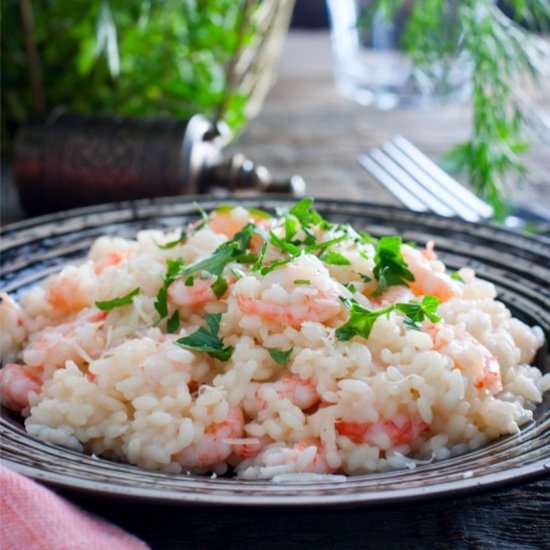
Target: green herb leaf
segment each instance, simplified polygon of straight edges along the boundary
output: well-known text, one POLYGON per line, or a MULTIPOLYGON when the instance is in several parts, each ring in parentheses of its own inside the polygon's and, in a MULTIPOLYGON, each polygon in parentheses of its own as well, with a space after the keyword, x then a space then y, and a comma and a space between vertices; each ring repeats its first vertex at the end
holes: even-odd
POLYGON ((136 288, 124 296, 108 301, 96 301, 95 304, 100 310, 104 311, 108 311, 121 306, 132 304, 134 296, 138 295, 140 292, 140 288, 136 288))
POLYGON ((239 280, 245 276, 245 273, 241 270, 235 267, 232 267, 231 270, 232 275, 234 276, 236 280, 239 280))
POLYGON ((405 318, 404 323, 407 328, 417 330, 421 330, 421 327, 417 324, 420 322, 426 317, 434 323, 440 322, 440 317, 435 313, 440 302, 438 298, 433 296, 425 296, 421 302, 413 300, 408 303, 399 303, 395 304, 395 309, 405 314, 405 318))
POLYGON ((334 251, 328 250, 322 254, 320 258, 325 263, 333 265, 351 265, 351 261, 344 256, 334 251))
POLYGON ((311 208, 315 200, 311 197, 307 197, 302 199, 289 210, 289 213, 297 218, 303 228, 313 225, 321 225, 324 229, 331 227, 331 224, 328 224, 317 211, 311 208))
POLYGON ((248 211, 250 215, 256 217, 264 219, 271 219, 272 215, 269 213, 263 210, 254 208, 248 208, 248 211))
POLYGON ((204 352, 213 357, 223 362, 228 361, 234 350, 233 346, 224 347, 224 339, 218 336, 222 313, 215 314, 206 314, 204 318, 208 325, 208 329, 204 327, 200 327, 196 332, 186 337, 181 338, 175 341, 176 344, 182 347, 193 351, 204 352))
POLYGON ((167 333, 171 333, 170 334, 178 332, 180 323, 180 315, 179 310, 175 310, 173 314, 167 321, 167 333))
POLYGON ((387 291, 390 286, 397 286, 399 285, 408 286, 407 281, 415 281, 414 276, 409 270, 401 252, 401 246, 402 242, 401 237, 395 236, 383 237, 379 240, 377 251, 374 259, 375 265, 373 273, 378 282, 377 289, 373 292, 372 296, 379 296, 387 291))
POLYGON ((155 310, 159 313, 159 318, 156 323, 158 324, 162 319, 168 315, 168 304, 167 302, 168 288, 179 275, 184 265, 184 262, 182 258, 175 260, 170 259, 166 260, 167 270, 166 274, 162 277, 164 284, 159 290, 154 305, 155 310))
POLYGON ((453 279, 458 281, 462 283, 465 283, 464 279, 463 279, 459 273, 455 271, 456 272, 451 273, 450 277, 453 279))
POLYGON ((263 245, 259 255, 258 256, 256 262, 251 269, 253 272, 256 271, 261 270, 266 251, 267 251, 268 244, 267 240, 263 245))
POLYGON ((314 250, 319 250, 322 252, 321 253, 329 247, 344 241, 348 239, 349 235, 345 234, 325 242, 317 244, 314 248, 314 250))
POLYGON ((170 249, 180 244, 184 243, 187 239, 187 234, 186 234, 182 232, 178 238, 174 240, 164 244, 161 244, 155 243, 159 249, 170 249))
POLYGON ((391 311, 396 310, 405 314, 404 324, 406 328, 417 330, 422 330, 418 323, 424 320, 426 317, 434 323, 440 322, 440 317, 435 314, 440 301, 435 296, 425 296, 421 303, 417 301, 412 301, 408 303, 399 303, 393 304, 384 309, 371 311, 359 305, 354 299, 340 298, 350 311, 350 320, 335 331, 336 337, 342 341, 347 341, 356 336, 361 336, 367 340, 377 319, 384 315, 389 316, 391 311))
POLYGON ((164 286, 159 289, 154 306, 155 310, 156 310, 160 317, 159 321, 166 317, 168 313, 167 294, 167 288, 168 287, 164 286))
POLYGON ((219 300, 223 295, 224 295, 228 288, 228 284, 226 280, 226 279, 221 276, 219 276, 216 280, 211 286, 211 288, 214 293, 219 300))
POLYGON ((292 218, 288 216, 285 219, 285 240, 290 243, 292 239, 297 232, 297 225, 296 221, 292 218))
POLYGON ((272 262, 269 266, 263 267, 260 270, 261 275, 265 275, 269 273, 278 267, 287 264, 291 262, 294 258, 290 257, 285 259, 279 260, 272 262))
POLYGON ((336 329, 335 334, 338 339, 342 341, 348 341, 355 336, 361 336, 367 340, 377 319, 384 315, 388 315, 393 309, 393 305, 385 309, 371 311, 361 306, 353 299, 341 298, 342 301, 350 311, 350 317, 347 323, 336 329))
POLYGON ((293 281, 294 284, 299 285, 307 285, 311 284, 311 281, 307 279, 297 279, 293 281))
POLYGON ((286 351, 279 350, 271 348, 267 348, 267 350, 274 361, 279 364, 283 365, 287 365, 294 348, 293 347, 286 351))
POLYGON ((270 240, 271 244, 281 249, 281 251, 295 257, 300 255, 302 253, 302 249, 290 242, 283 240, 279 238, 272 232, 270 232, 270 240))

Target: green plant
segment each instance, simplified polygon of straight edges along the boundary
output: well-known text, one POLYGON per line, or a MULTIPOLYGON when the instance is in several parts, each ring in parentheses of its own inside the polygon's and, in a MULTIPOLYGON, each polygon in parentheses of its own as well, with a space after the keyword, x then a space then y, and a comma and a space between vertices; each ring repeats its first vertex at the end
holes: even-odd
POLYGON ((2 76, 2 136, 4 141, 15 126, 37 112, 44 113, 59 105, 78 111, 105 111, 128 115, 151 115, 164 114, 185 117, 201 111, 212 118, 222 118, 235 130, 246 122, 245 107, 247 98, 235 88, 230 75, 233 61, 241 50, 254 36, 255 30, 250 17, 259 1, 247 0, 48 0, 32 2, 28 0, 5 0, 1 6, 2 28, 1 46, 2 76))
MULTIPOLYGON (((550 20, 550 2, 546 0, 510 0, 502 7, 494 0, 415 0, 407 4, 411 10, 403 36, 403 46, 418 67, 427 69, 435 63, 447 62, 460 49, 472 68, 472 131, 470 139, 451 150, 444 159, 444 167, 452 171, 466 173, 473 188, 493 206, 495 219, 501 219, 507 214, 508 178, 525 175, 526 169, 518 156, 530 146, 525 134, 533 120, 533 111, 519 90, 526 79, 539 83, 543 66, 550 61, 550 49, 548 44, 524 27, 546 28, 550 20)), ((405 6, 404 0, 372 0, 369 14, 380 10, 389 20, 405 6)))

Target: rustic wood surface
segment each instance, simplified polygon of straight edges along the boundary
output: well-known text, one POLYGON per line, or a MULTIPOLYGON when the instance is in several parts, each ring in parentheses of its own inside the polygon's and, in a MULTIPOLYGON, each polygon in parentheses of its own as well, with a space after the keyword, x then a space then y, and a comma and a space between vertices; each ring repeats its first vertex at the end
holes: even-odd
MULTIPOLYGON (((141 537, 154 549, 201 548, 334 548, 533 549, 550 548, 550 479, 545 479, 508 489, 434 502, 380 508, 329 509, 313 508, 286 510, 254 508, 196 508, 148 505, 129 502, 107 502, 80 496, 66 495, 84 508, 117 524, 141 537)), ((401 132, 433 158, 468 135, 469 111, 467 106, 454 106, 425 112, 400 110, 387 113, 361 107, 339 96, 333 84, 328 34, 324 33, 293 33, 287 42, 278 80, 267 99, 264 109, 240 138, 238 148, 251 158, 269 167, 276 176, 283 177, 299 172, 309 184, 309 193, 318 196, 398 204, 393 198, 355 164, 357 154, 401 132)), ((550 205, 550 148, 538 144, 529 157, 531 187, 520 189, 517 195, 520 200, 550 205)), ((2 175, 2 223, 22 218, 15 194, 4 171, 2 175)))

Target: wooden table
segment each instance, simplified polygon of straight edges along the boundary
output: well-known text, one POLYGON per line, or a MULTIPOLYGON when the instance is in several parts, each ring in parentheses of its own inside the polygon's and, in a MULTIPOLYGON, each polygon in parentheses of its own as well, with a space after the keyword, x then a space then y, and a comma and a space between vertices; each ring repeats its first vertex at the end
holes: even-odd
MULTIPOLYGON (((550 480, 544 479, 520 486, 479 495, 453 498, 441 501, 382 508, 324 509, 198 508, 142 505, 129 502, 107 502, 85 497, 68 495, 74 502, 140 536, 154 548, 218 548, 261 549, 282 548, 377 548, 529 549, 550 548, 550 480)), ((328 33, 294 33, 289 37, 277 82, 267 99, 263 110, 241 137, 237 147, 251 158, 269 167, 276 176, 284 177, 299 172, 309 184, 309 193, 317 196, 398 204, 391 196, 355 164, 357 154, 397 133, 402 133, 435 159, 449 146, 468 136, 469 112, 468 106, 456 106, 424 112, 408 111, 379 112, 362 107, 339 96, 333 84, 328 33)), ((528 160, 532 173, 532 187, 518 192, 523 201, 535 196, 539 203, 550 205, 550 149, 540 146, 534 149, 528 160)), ((16 197, 3 174, 3 223, 20 218, 16 197)))

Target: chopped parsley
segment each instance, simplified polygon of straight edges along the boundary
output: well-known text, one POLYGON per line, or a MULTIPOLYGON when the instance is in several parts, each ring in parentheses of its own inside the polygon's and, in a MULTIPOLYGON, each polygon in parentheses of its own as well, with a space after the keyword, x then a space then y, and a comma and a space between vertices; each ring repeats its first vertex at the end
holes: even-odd
POLYGON ((245 273, 241 270, 236 267, 232 267, 231 270, 232 275, 234 276, 237 281, 245 276, 245 273))
POLYGON ((311 280, 305 279, 297 279, 292 282, 296 285, 307 285, 311 284, 311 280))
POLYGON ((194 277, 192 276, 190 276, 185 280, 184 284, 188 287, 193 286, 194 282, 194 277))
POLYGON ((100 310, 105 311, 109 311, 115 308, 120 307, 126 305, 132 304, 133 300, 133 297, 140 293, 140 288, 136 288, 124 296, 107 301, 96 301, 95 304, 100 310))
POLYGON ((465 282, 461 275, 456 271, 452 273, 451 273, 450 277, 453 279, 458 281, 462 283, 466 283, 465 282))
POLYGON ((302 199, 289 210, 289 214, 294 215, 304 229, 314 225, 319 225, 326 229, 332 226, 326 222, 318 212, 311 207, 315 199, 308 197, 302 199))
POLYGON ((291 216, 286 216, 285 221, 285 239, 287 242, 291 242, 292 238, 296 235, 297 231, 297 223, 294 218, 290 217, 291 216))
POLYGON ((262 276, 267 274, 274 270, 276 268, 283 265, 290 263, 294 258, 292 257, 288 257, 288 258, 272 262, 269 266, 263 267, 259 270, 262 276))
POLYGON ((167 270, 166 274, 162 277, 164 285, 158 291, 154 307, 160 317, 157 321, 157 324, 168 315, 168 305, 167 300, 168 292, 168 288, 179 275, 184 266, 184 262, 182 258, 175 260, 170 259, 166 260, 167 270))
POLYGON ((250 215, 258 218, 265 219, 271 219, 273 216, 269 213, 263 210, 254 208, 249 208, 247 209, 250 215))
POLYGON ((294 348, 293 347, 286 351, 279 350, 271 348, 267 348, 267 350, 274 361, 279 364, 283 365, 287 365, 294 348))
POLYGON ((223 295, 224 295, 228 288, 228 284, 226 279, 224 277, 220 276, 219 276, 211 286, 211 288, 213 292, 219 300, 223 295))
POLYGON ((372 281, 371 277, 368 276, 362 273, 358 272, 356 273, 359 275, 363 282, 367 283, 372 281))
POLYGON ((406 315, 403 322, 407 329, 421 330, 421 327, 417 324, 427 318, 435 323, 441 319, 435 314, 440 301, 435 296, 425 296, 421 303, 417 301, 412 301, 408 303, 399 303, 393 304, 386 308, 372 311, 360 306, 354 299, 340 298, 350 312, 350 317, 347 323, 336 329, 335 333, 337 338, 342 341, 348 341, 355 336, 360 336, 366 339, 369 337, 373 327, 378 318, 384 315, 388 316, 394 309, 406 315))
POLYGON ((167 333, 171 333, 170 334, 178 332, 180 323, 180 315, 179 310, 175 310, 173 314, 167 321, 167 333))
POLYGON ((424 296, 422 302, 420 302, 413 300, 406 304, 404 303, 399 303, 395 304, 395 309, 405 314, 404 324, 407 328, 415 330, 422 330, 418 323, 422 321, 426 317, 434 323, 440 322, 440 317, 436 315, 436 311, 439 304, 440 303, 438 298, 434 296, 424 296))
POLYGON ((270 232, 270 240, 271 244, 281 249, 281 251, 295 257, 300 255, 302 253, 302 249, 296 245, 286 240, 281 239, 272 232, 270 232))
POLYGON ((194 351, 207 353, 210 356, 223 362, 229 360, 234 350, 233 346, 224 347, 224 338, 218 336, 222 313, 206 314, 204 318, 209 328, 200 327, 197 331, 190 335, 179 339, 174 342, 184 348, 194 351))
POLYGON ((320 257, 322 261, 328 264, 335 265, 351 265, 351 261, 347 258, 341 254, 331 250, 327 250, 327 251, 323 253, 320 257))
POLYGON ((379 296, 386 292, 390 286, 397 286, 399 285, 408 286, 407 280, 411 282, 415 280, 413 274, 410 272, 401 252, 401 248, 402 242, 401 237, 394 236, 383 237, 379 240, 376 254, 374 259, 375 265, 373 273, 378 282, 378 286, 371 296, 379 296))
POLYGON ((348 341, 355 336, 361 336, 367 340, 377 319, 383 315, 389 315, 394 306, 384 309, 371 311, 361 306, 353 299, 340 298, 350 312, 350 317, 347 323, 336 329, 335 334, 338 339, 342 341, 348 341))

